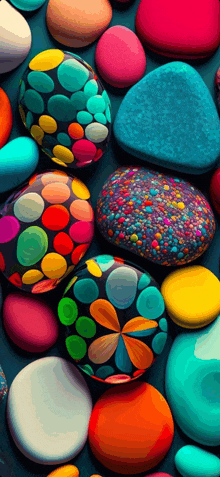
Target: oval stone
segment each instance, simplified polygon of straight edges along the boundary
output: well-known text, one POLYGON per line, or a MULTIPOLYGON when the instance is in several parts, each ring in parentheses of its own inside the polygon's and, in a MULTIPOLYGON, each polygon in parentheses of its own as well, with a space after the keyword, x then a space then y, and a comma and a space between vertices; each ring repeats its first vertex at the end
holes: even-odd
POLYGON ((11 435, 15 444, 24 455, 32 461, 40 464, 53 465, 67 462, 72 459, 82 450, 87 438, 89 421, 92 408, 92 402, 89 390, 84 379, 75 366, 64 359, 57 357, 47 357, 35 361, 26 366, 15 378, 11 385, 8 398, 7 419, 11 435))
POLYGON ((212 324, 205 328, 196 332, 181 333, 174 341, 168 359, 165 380, 166 395, 172 411, 175 420, 185 434, 195 441, 203 445, 214 446, 220 445, 220 361, 219 357, 220 339, 220 315, 212 324))
POLYGON ((77 467, 73 465, 65 465, 67 466, 63 466, 51 472, 48 476, 49 477, 79 477, 79 471, 77 467))
POLYGON ((133 302, 136 296, 138 277, 136 273, 132 268, 126 267, 119 267, 111 272, 108 277, 106 283, 106 291, 109 301, 115 306, 120 309, 127 309, 133 302))
POLYGON ((33 265, 39 261, 45 254, 47 250, 48 246, 48 239, 47 235, 43 229, 39 227, 35 226, 29 227, 21 233, 18 239, 17 246, 17 258, 20 264, 25 266, 29 266, 33 265))
POLYGON ((183 477, 219 477, 220 471, 220 459, 215 455, 200 448, 193 445, 186 445, 177 452, 175 456, 175 464, 178 471, 183 477))
POLYGON ((182 265, 188 263, 197 258, 207 249, 213 238, 215 230, 215 222, 213 213, 207 200, 197 188, 180 178, 141 167, 121 167, 112 174, 107 180, 99 194, 97 204, 97 224, 101 233, 107 240, 120 248, 123 248, 160 265, 182 265))

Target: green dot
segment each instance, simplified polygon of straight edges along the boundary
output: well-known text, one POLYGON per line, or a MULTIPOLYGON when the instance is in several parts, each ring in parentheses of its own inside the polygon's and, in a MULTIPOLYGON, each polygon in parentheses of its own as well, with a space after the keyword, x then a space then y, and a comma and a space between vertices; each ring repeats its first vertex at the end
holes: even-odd
POLYGON ((80 111, 77 115, 77 119, 78 123, 83 124, 81 125, 85 125, 91 123, 93 120, 93 116, 89 113, 85 111, 80 111))
POLYGON ((94 321, 87 317, 83 316, 79 318, 78 319, 76 323, 76 329, 79 334, 83 337, 88 338, 92 338, 96 333, 96 325, 94 321))
POLYGON ((89 98, 87 102, 87 108, 89 112, 93 114, 98 113, 103 113, 106 107, 105 101, 102 97, 101 95, 96 95, 94 96, 89 98))
POLYGON ((90 376, 93 376, 94 374, 94 372, 91 366, 87 364, 85 365, 78 365, 79 368, 85 373, 90 376))
POLYGON ((87 350, 87 346, 85 340, 79 336, 75 335, 72 335, 66 338, 66 347, 68 352, 73 359, 77 360, 82 359, 85 355, 87 350))
POLYGON ((58 305, 58 315, 61 322, 63 324, 67 326, 73 324, 75 321, 77 317, 78 313, 76 302, 71 299, 67 297, 63 297, 60 301, 58 305))

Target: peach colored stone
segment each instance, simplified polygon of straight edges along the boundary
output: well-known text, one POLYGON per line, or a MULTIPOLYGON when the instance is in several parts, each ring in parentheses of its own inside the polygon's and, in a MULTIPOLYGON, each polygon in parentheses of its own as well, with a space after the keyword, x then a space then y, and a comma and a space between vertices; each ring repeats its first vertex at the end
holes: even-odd
POLYGON ((103 33, 110 23, 112 16, 112 9, 109 0, 50 0, 48 5, 46 18, 49 31, 55 40, 69 47, 78 48, 86 46, 93 42, 103 33))

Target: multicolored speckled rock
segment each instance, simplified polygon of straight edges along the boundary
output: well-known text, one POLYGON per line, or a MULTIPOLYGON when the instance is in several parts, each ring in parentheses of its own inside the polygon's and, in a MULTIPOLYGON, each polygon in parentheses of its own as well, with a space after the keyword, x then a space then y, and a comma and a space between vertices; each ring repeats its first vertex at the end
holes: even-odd
POLYGON ((101 83, 92 68, 78 55, 60 50, 52 49, 41 52, 32 59, 20 82, 19 101, 19 109, 22 120, 26 127, 45 153, 56 163, 65 167, 77 168, 86 166, 99 160, 105 151, 109 139, 111 118, 109 98, 101 83))
POLYGON ((7 384, 5 376, 1 366, 0 367, 0 404, 2 399, 3 399, 7 392, 7 384))
POLYGON ((161 265, 182 265, 190 262, 198 257, 207 249, 213 238, 215 230, 215 220, 209 204, 201 192, 189 183, 181 179, 140 167, 122 167, 113 173, 105 183, 99 195, 97 205, 97 223, 100 231, 107 240, 116 245, 161 265))
POLYGON ((124 383, 139 378, 162 351, 167 340, 167 324, 164 301, 156 282, 148 273, 132 264, 110 255, 100 255, 86 261, 84 265, 80 267, 68 285, 58 306, 58 315, 62 324, 66 326, 66 346, 70 355, 77 363, 80 369, 95 379, 112 384, 124 383))

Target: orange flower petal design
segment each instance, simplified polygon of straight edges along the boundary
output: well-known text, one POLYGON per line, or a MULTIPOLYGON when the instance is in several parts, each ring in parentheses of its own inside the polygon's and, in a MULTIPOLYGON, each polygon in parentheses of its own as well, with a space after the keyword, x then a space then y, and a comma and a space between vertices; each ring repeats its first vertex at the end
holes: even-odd
POLYGON ((115 308, 114 307, 111 303, 106 300, 102 299, 98 299, 91 304, 90 309, 90 313, 95 320, 104 327, 105 327, 116 332, 120 332, 120 326, 115 308))
POLYGON ((99 338, 94 341, 89 347, 88 352, 88 356, 91 361, 96 364, 102 364, 108 361, 114 353, 117 347, 119 339, 120 334, 118 333, 114 333, 112 334, 106 335, 99 338))
POLYGON ((140 331, 158 327, 158 323, 154 320, 150 320, 145 318, 141 316, 137 317, 136 317, 127 322, 123 328, 122 332, 125 333, 133 332, 136 331, 140 331))
POLYGON ((136 368, 139 369, 145 369, 149 368, 153 361, 153 353, 149 347, 144 343, 134 338, 129 337, 122 334, 126 348, 131 361, 136 368))

